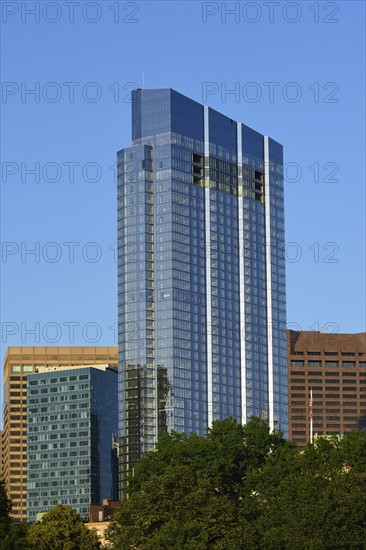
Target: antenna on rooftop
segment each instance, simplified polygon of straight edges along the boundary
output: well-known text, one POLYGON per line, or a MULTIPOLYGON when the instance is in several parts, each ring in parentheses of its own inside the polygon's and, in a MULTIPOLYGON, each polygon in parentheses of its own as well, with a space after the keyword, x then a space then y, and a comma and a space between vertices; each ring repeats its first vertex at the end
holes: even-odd
POLYGON ((144 72, 142 72, 142 88, 144 88, 144 72))

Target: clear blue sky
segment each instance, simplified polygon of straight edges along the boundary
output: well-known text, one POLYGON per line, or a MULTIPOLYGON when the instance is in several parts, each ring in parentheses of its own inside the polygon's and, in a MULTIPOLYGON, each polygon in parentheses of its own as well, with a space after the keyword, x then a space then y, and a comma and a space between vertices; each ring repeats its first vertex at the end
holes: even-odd
POLYGON ((322 327, 340 332, 365 331, 365 113, 364 2, 253 2, 106 2, 39 2, 39 13, 29 14, 36 2, 2 2, 2 127, 1 236, 3 244, 1 268, 1 298, 2 358, 8 345, 112 345, 116 343, 117 300, 116 245, 116 191, 114 169, 116 151, 130 144, 131 119, 128 92, 144 82, 145 87, 170 87, 270 136, 284 145, 286 172, 286 228, 288 325, 306 330, 322 327), (25 254, 34 248, 37 255, 25 254), (36 176, 26 171, 36 168, 36 176))

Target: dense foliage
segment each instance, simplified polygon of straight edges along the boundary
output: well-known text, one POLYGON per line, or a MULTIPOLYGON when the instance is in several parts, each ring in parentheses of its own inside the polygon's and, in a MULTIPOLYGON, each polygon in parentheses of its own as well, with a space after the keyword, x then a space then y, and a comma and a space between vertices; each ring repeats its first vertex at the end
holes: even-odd
POLYGON ((12 508, 10 499, 8 498, 5 486, 5 483, 2 477, 0 477, 0 542, 7 535, 10 529, 11 525, 10 513, 12 508))
POLYGON ((17 524, 12 522, 12 520, 10 516, 12 508, 11 502, 7 495, 4 479, 0 478, 0 550, 28 550, 28 544, 26 538, 27 536, 28 524, 24 523, 17 524))
POLYGON ((42 519, 39 523, 34 523, 29 529, 27 538, 32 549, 43 550, 99 550, 101 546, 97 535, 95 531, 91 531, 85 526, 77 512, 70 507, 58 504, 44 515, 42 519))
POLYGON ((95 531, 90 531, 84 524, 77 512, 68 506, 57 505, 44 515, 41 522, 32 524, 24 523, 13 523, 10 518, 11 504, 6 494, 4 482, 0 481, 0 550, 99 550, 101 547, 98 537, 95 531))
POLYGON ((175 550, 288 549, 361 549, 366 540, 365 512, 366 508, 366 433, 354 432, 339 440, 319 439, 317 443, 303 450, 284 440, 280 433, 271 434, 265 421, 254 418, 244 427, 232 419, 214 422, 204 438, 193 434, 189 437, 176 433, 166 434, 159 440, 156 451, 147 453, 137 466, 134 478, 130 480, 129 497, 115 514, 109 532, 115 550, 175 550))

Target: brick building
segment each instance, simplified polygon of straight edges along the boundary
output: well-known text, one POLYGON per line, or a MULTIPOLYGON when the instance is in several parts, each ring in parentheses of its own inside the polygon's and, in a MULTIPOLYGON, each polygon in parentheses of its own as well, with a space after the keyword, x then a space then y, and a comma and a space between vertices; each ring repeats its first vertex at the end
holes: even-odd
POLYGON ((304 331, 300 332, 289 330, 287 334, 288 350, 289 434, 289 439, 300 445, 305 445, 309 440, 309 407, 310 387, 313 392, 312 412, 314 437, 336 433, 341 434, 356 429, 366 430, 366 333, 350 334, 330 334, 313 331, 304 331))

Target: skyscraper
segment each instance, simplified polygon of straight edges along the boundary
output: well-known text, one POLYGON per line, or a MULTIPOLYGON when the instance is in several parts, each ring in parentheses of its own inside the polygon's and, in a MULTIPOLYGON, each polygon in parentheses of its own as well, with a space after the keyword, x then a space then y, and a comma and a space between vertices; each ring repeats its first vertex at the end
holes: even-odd
POLYGON ((132 93, 132 146, 118 152, 118 232, 119 254, 118 277, 119 325, 119 413, 121 448, 121 474, 131 471, 140 455, 152 447, 164 430, 202 433, 213 420, 232 416, 244 423, 253 415, 267 419, 272 429, 282 429, 287 435, 287 372, 286 349, 283 168, 282 145, 237 122, 170 89, 138 89, 132 93))

